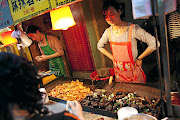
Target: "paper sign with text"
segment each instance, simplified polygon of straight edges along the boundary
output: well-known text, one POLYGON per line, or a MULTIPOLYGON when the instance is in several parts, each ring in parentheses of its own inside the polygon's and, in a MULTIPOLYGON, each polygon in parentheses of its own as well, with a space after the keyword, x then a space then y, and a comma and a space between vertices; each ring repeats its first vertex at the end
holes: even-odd
POLYGON ((13 25, 13 21, 11 15, 9 7, 7 0, 0 0, 0 29, 7 27, 11 25, 13 25))

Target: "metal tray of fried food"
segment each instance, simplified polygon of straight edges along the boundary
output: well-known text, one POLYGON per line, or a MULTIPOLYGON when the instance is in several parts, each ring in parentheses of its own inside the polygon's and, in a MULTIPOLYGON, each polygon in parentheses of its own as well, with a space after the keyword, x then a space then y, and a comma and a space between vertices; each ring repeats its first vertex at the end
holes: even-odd
POLYGON ((108 81, 109 80, 100 80, 94 81, 93 85, 92 82, 92 80, 90 79, 84 79, 69 77, 59 77, 54 80, 44 85, 42 85, 40 86, 46 88, 46 91, 49 92, 50 92, 50 90, 54 88, 56 85, 66 83, 70 83, 72 81, 76 81, 77 79, 81 82, 83 82, 83 85, 90 88, 92 92, 93 91, 96 89, 102 89, 108 81))
MULTIPOLYGON (((72 81, 76 81, 78 80, 79 82, 83 82, 83 86, 87 88, 90 88, 91 91, 94 90, 94 86, 92 86, 92 81, 88 79, 78 79, 80 78, 76 79, 78 78, 64 77, 60 77, 50 82, 43 86, 40 87, 44 87, 46 90, 46 91, 48 94, 49 99, 54 101, 59 102, 66 103, 67 100, 59 99, 61 98, 49 96, 49 94, 53 88, 54 88, 58 85, 61 85, 65 83, 71 83, 72 81)), ((78 100, 79 102, 82 100, 78 100)))

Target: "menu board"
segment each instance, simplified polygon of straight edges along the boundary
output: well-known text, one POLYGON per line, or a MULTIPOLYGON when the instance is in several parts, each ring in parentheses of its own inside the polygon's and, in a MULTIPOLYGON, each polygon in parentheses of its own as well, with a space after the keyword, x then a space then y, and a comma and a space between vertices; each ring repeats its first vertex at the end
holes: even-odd
POLYGON ((9 6, 13 20, 13 21, 15 25, 21 22, 29 19, 35 16, 42 14, 58 7, 66 4, 71 4, 75 2, 81 1, 83 0, 8 0, 9 6))

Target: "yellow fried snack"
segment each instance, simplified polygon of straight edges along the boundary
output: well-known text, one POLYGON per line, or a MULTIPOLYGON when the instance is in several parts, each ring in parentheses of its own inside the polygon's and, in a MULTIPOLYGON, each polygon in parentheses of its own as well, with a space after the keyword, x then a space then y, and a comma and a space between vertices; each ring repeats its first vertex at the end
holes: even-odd
POLYGON ((65 83, 58 85, 50 91, 49 96, 55 97, 60 99, 74 101, 72 100, 77 100, 79 101, 85 98, 87 94, 91 93, 90 92, 90 88, 88 88, 84 86, 83 87, 83 82, 79 82, 78 78, 76 81, 71 81, 71 83, 65 83))

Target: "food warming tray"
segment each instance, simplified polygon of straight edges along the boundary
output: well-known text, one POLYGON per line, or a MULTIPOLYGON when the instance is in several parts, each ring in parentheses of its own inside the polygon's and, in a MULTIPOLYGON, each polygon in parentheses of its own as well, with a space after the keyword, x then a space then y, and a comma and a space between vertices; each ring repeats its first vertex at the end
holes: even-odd
MULTIPOLYGON (((146 86, 139 84, 133 84, 119 83, 115 83, 114 88, 113 90, 118 89, 126 89, 130 92, 136 92, 143 97, 154 97, 158 99, 160 99, 160 90, 156 88, 146 86)), ((65 78, 58 78, 43 86, 41 87, 45 87, 45 88, 48 94, 52 88, 53 89, 56 86, 60 84, 66 83, 70 83, 73 79, 74 81, 78 78, 63 77, 65 78)), ((115 118, 117 118, 117 114, 112 112, 96 108, 89 107, 85 106, 82 106, 84 111, 90 112, 107 116, 115 118)), ((93 86, 92 83, 93 82, 89 79, 78 79, 79 81, 84 83, 83 84, 83 85, 90 88, 92 90, 99 87, 102 88, 102 84, 107 83, 104 81, 100 81, 100 83, 98 84, 98 83, 93 86), (97 86, 99 85, 100 85, 101 86, 97 86)), ((49 96, 49 99, 57 102, 66 103, 66 101, 64 100, 49 96)), ((102 89, 109 89, 108 84, 104 85, 103 84, 104 88, 102 89)))
MULTIPOLYGON (((92 80, 90 79, 83 79, 68 77, 59 77, 54 80, 46 84, 45 85, 41 84, 42 85, 40 86, 45 88, 47 93, 49 93, 51 89, 55 88, 57 85, 65 83, 71 83, 69 82, 79 80, 79 82, 83 82, 83 86, 89 87, 92 92, 97 86, 99 88, 100 87, 106 82, 104 81, 100 81, 94 82, 97 84, 92 85, 92 80)), ((66 100, 59 99, 51 96, 49 96, 49 99, 57 102, 66 103, 66 100)))
POLYGON ((102 88, 104 87, 104 83, 105 84, 109 81, 107 80, 99 80, 94 82, 92 86, 92 80, 90 79, 82 79, 78 78, 66 77, 59 77, 54 80, 44 85, 42 83, 41 87, 45 87, 47 92, 49 93, 51 89, 52 89, 56 86, 60 84, 66 83, 70 83, 73 79, 73 81, 79 80, 79 82, 83 82, 83 85, 90 88, 92 91, 97 88, 102 88))
MULTIPOLYGON (((76 81, 77 79, 81 82, 83 82, 83 85, 90 88, 92 91, 96 88, 102 88, 102 86, 106 83, 108 82, 106 81, 98 81, 94 82, 97 84, 92 85, 92 80, 90 79, 83 79, 75 78, 65 77, 63 78, 58 78, 41 87, 44 87, 45 88, 47 93, 49 93, 51 89, 52 89, 58 85, 61 84, 65 83, 69 83, 73 80, 76 81)), ((94 113, 103 115, 111 117, 117 118, 117 115, 114 113, 108 111, 102 110, 95 108, 88 107, 84 106, 82 106, 83 110, 85 111, 94 113)), ((50 100, 66 104, 67 101, 65 100, 60 99, 50 96, 48 96, 50 100)))

